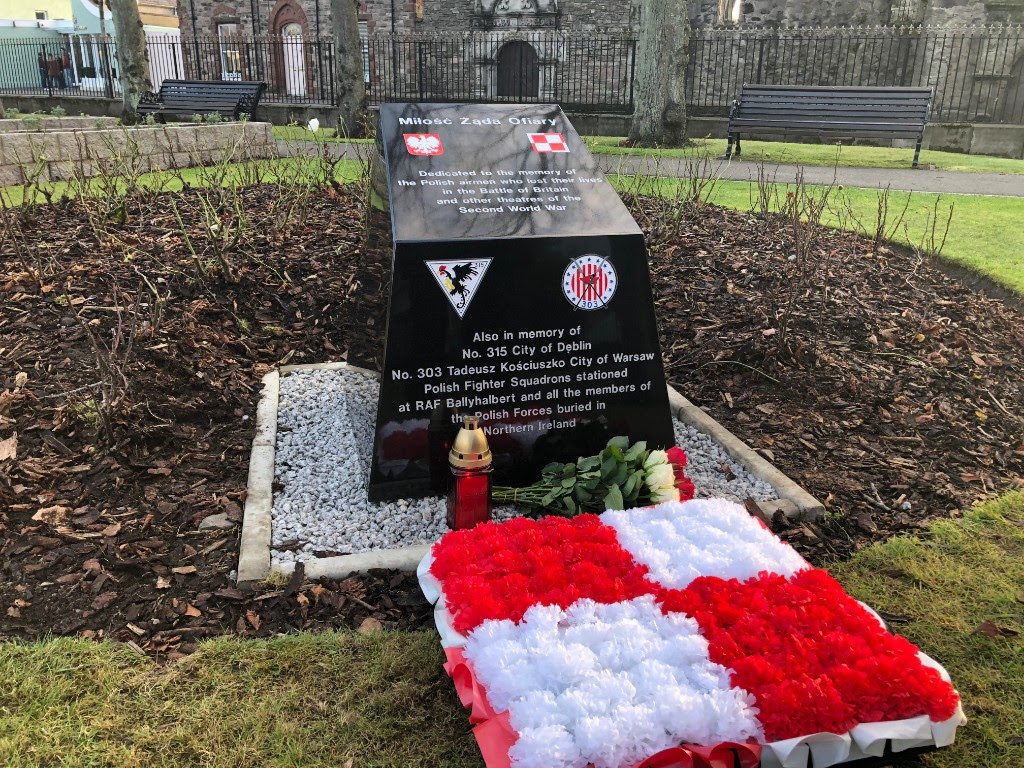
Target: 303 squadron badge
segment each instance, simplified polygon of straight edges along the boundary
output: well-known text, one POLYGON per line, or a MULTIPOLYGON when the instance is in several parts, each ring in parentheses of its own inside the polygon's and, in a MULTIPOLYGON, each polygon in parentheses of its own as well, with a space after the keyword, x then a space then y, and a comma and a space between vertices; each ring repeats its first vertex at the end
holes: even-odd
POLYGON ((572 261, 564 272, 563 281, 563 289, 566 299, 577 308, 585 310, 597 310, 607 305, 614 295, 617 287, 617 275, 614 268, 608 260, 598 255, 587 254, 572 261))

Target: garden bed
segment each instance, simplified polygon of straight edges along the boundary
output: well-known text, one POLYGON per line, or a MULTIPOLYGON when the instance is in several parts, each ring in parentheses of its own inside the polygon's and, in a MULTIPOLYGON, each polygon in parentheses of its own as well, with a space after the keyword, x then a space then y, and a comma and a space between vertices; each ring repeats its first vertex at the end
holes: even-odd
MULTIPOLYGON (((361 189, 331 186, 298 203, 288 190, 267 186, 247 189, 220 219, 224 228, 245 217, 237 242, 216 252, 196 190, 174 196, 188 240, 167 197, 132 198, 101 222, 77 201, 5 213, 0 240, 0 499, 0 638, 75 635, 128 640, 159 659, 193 651, 199 639, 227 632, 262 637, 299 629, 360 626, 370 617, 391 628, 431 627, 431 612, 411 575, 389 572, 311 585, 302 573, 250 594, 234 585, 239 530, 198 529, 202 519, 218 514, 240 521, 260 378, 279 365, 338 359, 379 369, 390 254, 363 247, 361 189), (123 398, 105 421, 104 393, 123 398), (218 254, 229 267, 230 280, 216 267, 218 254), (114 388, 95 386, 113 375, 114 388)), ((1024 471, 1023 421, 1024 313, 1012 305, 980 295, 903 248, 874 250, 864 239, 832 231, 821 234, 807 263, 793 262, 791 239, 784 224, 711 208, 683 217, 677 227, 660 200, 629 201, 650 239, 652 274, 668 376, 679 389, 823 502, 830 514, 820 523, 794 523, 776 514, 774 529, 817 565, 902 531, 918 531, 930 519, 954 515, 974 501, 1018 484, 1024 471)))

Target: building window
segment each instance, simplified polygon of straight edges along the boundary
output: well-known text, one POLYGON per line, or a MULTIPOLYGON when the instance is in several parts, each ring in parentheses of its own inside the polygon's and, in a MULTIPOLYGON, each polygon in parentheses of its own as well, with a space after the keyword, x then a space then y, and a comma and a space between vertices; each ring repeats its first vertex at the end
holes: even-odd
POLYGON ((743 21, 743 7, 745 0, 720 0, 719 5, 718 24, 737 25, 743 21))
POLYGON ((221 78, 225 80, 242 80, 241 61, 241 42, 239 38, 239 25, 235 23, 222 23, 217 25, 217 32, 220 55, 221 78))
POLYGON ((890 24, 918 24, 923 22, 926 10, 927 0, 894 0, 891 7, 890 18, 890 24))
POLYGON ((40 21, 44 20, 48 20, 48 12, 44 10, 35 12, 35 19, 40 21))

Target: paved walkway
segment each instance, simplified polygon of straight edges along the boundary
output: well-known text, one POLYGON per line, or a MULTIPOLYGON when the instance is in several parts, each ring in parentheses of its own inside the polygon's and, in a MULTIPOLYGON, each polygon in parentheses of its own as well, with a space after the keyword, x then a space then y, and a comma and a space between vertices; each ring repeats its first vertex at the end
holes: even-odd
MULTIPOLYGON (((975 173, 917 169, 894 169, 803 166, 804 183, 826 185, 834 182, 847 187, 882 188, 890 185, 891 189, 950 194, 972 194, 1024 196, 1024 174, 975 173)), ((690 173, 685 158, 671 158, 622 155, 595 155, 604 173, 642 174, 669 177, 687 177, 690 173)), ((753 162, 714 159, 710 168, 722 179, 757 182, 759 165, 753 162)), ((766 164, 766 170, 778 183, 795 182, 799 166, 766 164)), ((908 153, 908 166, 913 154, 908 153)))
MULTIPOLYGON (((1024 197, 1024 174, 975 173, 918 169, 840 168, 813 166, 803 166, 804 183, 826 185, 834 182, 847 187, 880 188, 949 194, 973 194, 1024 197)), ((673 158, 599 154, 595 156, 603 172, 609 174, 645 175, 668 177, 688 177, 687 158, 673 158)), ((757 181, 759 164, 746 161, 713 159, 709 168, 723 180, 757 181)), ((777 183, 794 182, 800 167, 793 165, 766 164, 766 169, 777 183)), ((285 155, 318 150, 315 142, 278 142, 279 153, 285 155)), ((370 145, 335 145, 343 157, 353 159, 370 150, 370 145)), ((908 152, 908 166, 913 154, 908 152)))

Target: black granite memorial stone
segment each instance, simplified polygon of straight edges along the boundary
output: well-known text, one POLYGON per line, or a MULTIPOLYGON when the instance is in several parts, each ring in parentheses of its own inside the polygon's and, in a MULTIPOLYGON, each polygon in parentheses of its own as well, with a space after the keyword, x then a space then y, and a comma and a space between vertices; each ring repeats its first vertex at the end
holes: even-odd
POLYGON ((443 492, 448 476, 446 453, 463 414, 480 414, 492 448, 496 484, 526 484, 536 480, 543 465, 598 452, 610 437, 621 434, 663 448, 674 441, 654 314, 645 245, 640 230, 559 107, 545 105, 384 104, 380 110, 381 134, 386 158, 394 246, 393 279, 369 492, 371 500, 420 497, 443 492))

